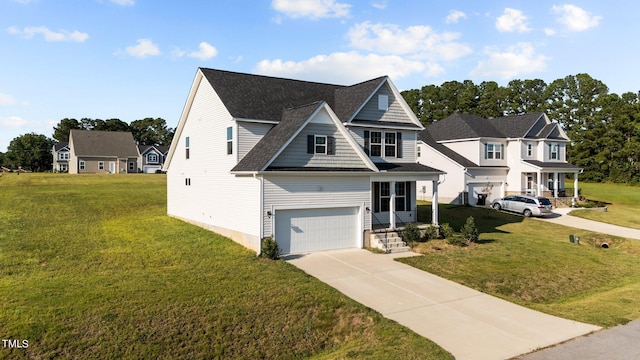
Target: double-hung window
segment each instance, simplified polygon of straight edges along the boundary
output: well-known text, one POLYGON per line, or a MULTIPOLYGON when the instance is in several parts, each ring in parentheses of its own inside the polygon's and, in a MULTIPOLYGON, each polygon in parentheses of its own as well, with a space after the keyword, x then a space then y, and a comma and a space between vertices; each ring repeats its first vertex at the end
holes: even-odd
POLYGON ((527 143, 526 146, 526 151, 527 157, 532 157, 533 155, 533 144, 531 143, 527 143))
POLYGON ((371 131, 370 134, 370 155, 373 156, 378 157, 382 156, 382 132, 378 131, 371 131))
POLYGON ((315 135, 314 138, 314 153, 317 154, 327 154, 327 136, 321 135, 315 135))
POLYGON ((557 144, 549 144, 549 159, 552 160, 559 160, 559 145, 557 144))
POLYGON ((158 155, 155 153, 151 153, 147 155, 147 163, 157 163, 158 161, 158 155))
POLYGON ((98 164, 98 169, 100 170, 104 170, 105 166, 104 165, 104 161, 99 161, 98 164))
POLYGON ((190 158, 190 137, 186 136, 188 137, 185 137, 185 158, 188 159, 190 158))
POLYGON ((81 170, 85 170, 86 164, 84 160, 80 160, 82 161, 79 161, 79 169, 81 170))
POLYGON ((233 128, 231 127, 227 127, 227 154, 232 154, 233 152, 233 128))
POLYGON ((488 143, 486 144, 485 145, 485 159, 503 159, 504 145, 502 144, 492 143, 488 143))
POLYGON ((394 132, 385 132, 385 157, 395 157, 396 155, 396 133, 394 132))

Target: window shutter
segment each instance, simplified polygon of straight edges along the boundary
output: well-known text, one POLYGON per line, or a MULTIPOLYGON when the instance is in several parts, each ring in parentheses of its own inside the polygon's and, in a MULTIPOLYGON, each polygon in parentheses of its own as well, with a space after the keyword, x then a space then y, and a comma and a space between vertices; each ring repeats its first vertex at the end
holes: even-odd
POLYGON ((364 133, 364 149, 366 154, 369 155, 370 155, 369 146, 370 148, 370 135, 368 130, 365 130, 364 133))
MULTIPOLYGON (((406 206, 405 207, 405 211, 412 211, 411 204, 411 182, 406 182, 405 185, 405 202, 406 206)), ((413 220, 416 221, 416 219, 413 220)))
POLYGON ((488 159, 488 144, 484 144, 484 158, 487 159, 488 159))
POLYGON ((373 183, 374 195, 374 211, 375 213, 380 212, 380 184, 379 182, 375 182, 373 183))
POLYGON ((549 149, 548 154, 549 152, 548 158, 551 159, 552 159, 552 154, 551 156, 552 150, 552 145, 550 144, 548 144, 549 149))
POLYGON ((501 153, 500 151, 501 155, 501 159, 504 159, 505 158, 504 149, 504 145, 502 144, 500 145, 501 153))
POLYGON ((327 136, 327 155, 335 155, 335 137, 331 136, 327 136))
POLYGON ((308 135, 307 138, 307 153, 310 154, 314 154, 315 139, 314 135, 308 135))
POLYGON ((401 132, 397 132, 396 140, 397 150, 396 158, 402 158, 403 156, 402 137, 401 132))

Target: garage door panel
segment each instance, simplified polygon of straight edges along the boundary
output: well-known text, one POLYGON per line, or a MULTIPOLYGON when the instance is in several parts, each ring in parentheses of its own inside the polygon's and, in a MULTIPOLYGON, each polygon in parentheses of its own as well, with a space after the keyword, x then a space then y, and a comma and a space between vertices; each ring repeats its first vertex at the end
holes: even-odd
POLYGON ((357 208, 347 208, 310 209, 288 210, 276 210, 275 231, 275 238, 283 253, 299 253, 353 247, 358 247, 358 231, 359 225, 357 208))

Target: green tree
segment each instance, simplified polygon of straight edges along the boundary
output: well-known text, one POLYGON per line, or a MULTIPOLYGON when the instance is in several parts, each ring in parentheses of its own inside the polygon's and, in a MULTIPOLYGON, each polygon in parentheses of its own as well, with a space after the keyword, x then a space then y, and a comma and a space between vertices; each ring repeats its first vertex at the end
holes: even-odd
POLYGON ((504 99, 506 102, 505 110, 508 115, 522 114, 530 112, 535 112, 544 111, 546 100, 546 91, 547 85, 544 81, 539 79, 529 80, 522 80, 516 79, 509 82, 505 92, 506 99, 504 99))
POLYGON ((53 128, 54 132, 53 133, 53 138, 59 142, 68 142, 69 138, 70 130, 75 129, 83 129, 82 124, 78 120, 71 118, 64 118, 55 126, 53 128))
POLYGON ((28 133, 15 138, 9 144, 7 153, 5 155, 7 164, 15 169, 20 165, 23 169, 37 172, 51 170, 52 166, 52 148, 55 141, 49 138, 44 135, 32 133, 28 133))
POLYGON ((166 121, 161 118, 146 118, 144 119, 132 121, 130 127, 131 131, 136 142, 141 145, 170 145, 174 134, 174 130, 166 126, 166 121))

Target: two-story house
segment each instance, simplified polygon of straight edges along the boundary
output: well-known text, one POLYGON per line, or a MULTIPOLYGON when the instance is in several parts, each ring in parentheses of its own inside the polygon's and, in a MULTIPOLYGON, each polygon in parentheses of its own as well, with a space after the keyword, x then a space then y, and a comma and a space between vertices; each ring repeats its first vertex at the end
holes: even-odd
POLYGON ((165 163, 167 172, 168 214, 222 234, 258 252, 262 238, 272 236, 278 243, 283 253, 302 253, 317 250, 362 247, 367 233, 375 226, 395 227, 399 222, 416 220, 416 181, 429 181, 433 190, 434 210, 431 219, 417 219, 437 224, 437 188, 442 172, 416 162, 417 134, 423 127, 388 77, 381 77, 350 86, 311 82, 200 68, 196 74, 165 163))
POLYGON ((69 166, 70 150, 68 142, 59 142, 54 144, 52 149, 53 161, 53 172, 58 172, 62 173, 64 172, 68 172, 69 166))
POLYGON ((155 173, 162 170, 163 165, 167 155, 169 147, 168 146, 154 145, 138 145, 139 156, 138 159, 138 172, 147 173, 155 173))
MULTIPOLYGON (((531 113, 527 114, 489 119, 469 114, 454 114, 431 125, 419 133, 418 152, 418 162, 430 166, 437 166, 447 173, 446 180, 439 188, 440 199, 444 202, 477 205, 510 194, 527 194, 557 198, 568 196, 578 198, 578 174, 583 170, 566 162, 566 146, 570 140, 559 124, 551 122, 545 113, 531 113), (567 174, 573 174, 573 194, 565 194, 565 179, 567 174)), ((418 183, 418 194, 419 198, 430 191, 430 182, 418 183)))

